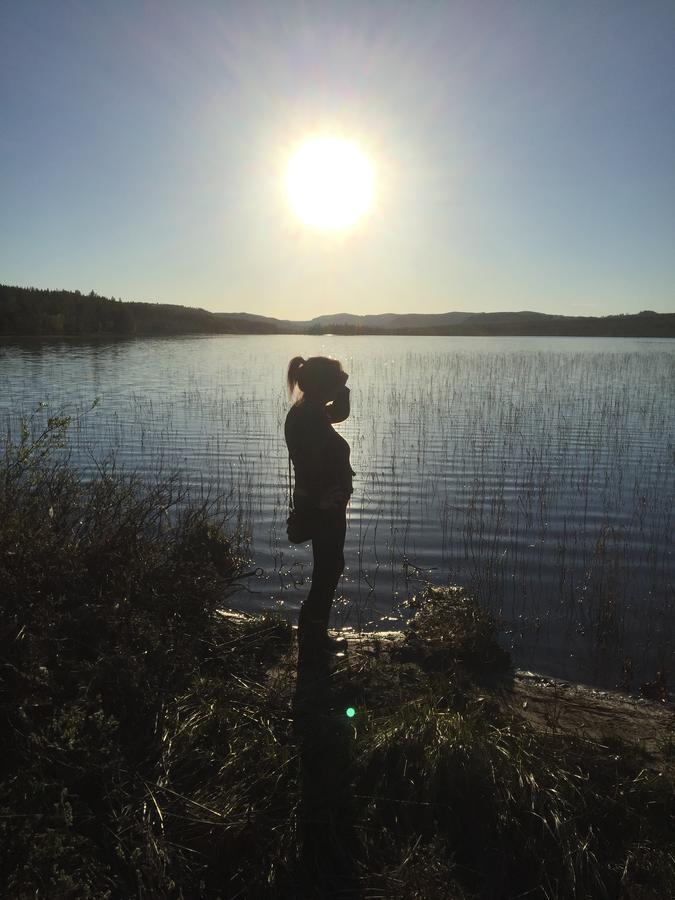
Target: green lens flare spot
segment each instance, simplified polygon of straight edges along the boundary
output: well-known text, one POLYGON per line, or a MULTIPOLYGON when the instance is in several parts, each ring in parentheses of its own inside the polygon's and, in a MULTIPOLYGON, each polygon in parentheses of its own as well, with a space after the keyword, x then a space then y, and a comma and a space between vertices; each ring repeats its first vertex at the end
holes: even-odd
POLYGON ((350 706, 351 707, 347 707, 346 711, 346 716, 350 718, 352 718, 356 715, 356 711, 355 708, 350 706))

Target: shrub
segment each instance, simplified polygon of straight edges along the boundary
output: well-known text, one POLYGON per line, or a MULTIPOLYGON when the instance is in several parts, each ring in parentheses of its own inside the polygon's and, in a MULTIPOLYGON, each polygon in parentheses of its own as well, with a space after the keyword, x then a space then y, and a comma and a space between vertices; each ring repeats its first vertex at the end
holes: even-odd
POLYGON ((480 606, 474 598, 460 587, 438 588, 428 585, 423 593, 413 599, 412 605, 418 609, 407 625, 404 642, 398 654, 398 658, 418 661, 426 670, 454 671, 460 670, 482 673, 489 671, 507 671, 511 668, 510 655, 498 645, 496 635, 495 622, 490 612, 480 606))
POLYGON ((208 797, 223 784, 223 745, 241 750, 244 732, 253 730, 239 710, 246 682, 288 647, 291 631, 282 621, 270 618, 239 624, 219 614, 248 565, 240 535, 227 533, 208 502, 191 505, 175 474, 150 486, 102 466, 96 478, 86 482, 71 469, 59 451, 66 445, 67 417, 53 417, 37 433, 24 423, 18 445, 7 445, 0 477, 0 574, 2 617, 0 632, 0 705, 4 738, 0 770, 0 880, 10 896, 104 897, 136 894, 171 895, 179 881, 174 871, 186 850, 169 849, 172 836, 203 841, 194 826, 195 812, 212 804, 221 810, 214 822, 227 821, 227 808, 243 813, 231 796, 227 805, 208 797))

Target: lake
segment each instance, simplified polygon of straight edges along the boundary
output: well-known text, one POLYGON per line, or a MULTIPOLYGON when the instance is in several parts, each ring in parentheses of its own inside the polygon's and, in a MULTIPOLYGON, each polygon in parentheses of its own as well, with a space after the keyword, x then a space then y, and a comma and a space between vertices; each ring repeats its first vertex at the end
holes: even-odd
POLYGON ((50 415, 61 410, 77 416, 71 427, 72 462, 87 474, 112 453, 119 469, 134 470, 147 480, 177 468, 195 497, 214 489, 232 521, 247 529, 253 563, 262 570, 236 598, 236 605, 251 611, 275 609, 295 620, 311 571, 311 547, 290 547, 284 534, 288 502, 288 462, 282 429, 289 402, 285 387, 285 368, 293 354, 339 357, 350 376, 352 415, 337 427, 351 445, 355 489, 349 509, 345 572, 334 608, 334 625, 391 629, 410 614, 408 602, 426 582, 466 585, 496 615, 503 641, 520 667, 600 685, 620 684, 631 666, 634 687, 662 670, 674 676, 674 570, 671 533, 674 486, 675 342, 666 340, 509 337, 287 336, 229 335, 128 340, 0 342, 0 413, 3 431, 16 432, 19 417, 44 400, 50 415), (97 396, 100 405, 85 413, 97 396))

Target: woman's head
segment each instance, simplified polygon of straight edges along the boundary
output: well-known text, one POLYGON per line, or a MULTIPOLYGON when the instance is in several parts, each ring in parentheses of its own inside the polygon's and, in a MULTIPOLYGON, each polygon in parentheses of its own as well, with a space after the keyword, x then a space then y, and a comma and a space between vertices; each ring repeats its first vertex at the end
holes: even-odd
POLYGON ((338 360, 323 356, 311 357, 306 360, 300 356, 292 358, 289 364, 287 377, 289 393, 292 395, 297 386, 304 396, 310 399, 327 402, 333 399, 336 393, 346 382, 347 376, 338 360))

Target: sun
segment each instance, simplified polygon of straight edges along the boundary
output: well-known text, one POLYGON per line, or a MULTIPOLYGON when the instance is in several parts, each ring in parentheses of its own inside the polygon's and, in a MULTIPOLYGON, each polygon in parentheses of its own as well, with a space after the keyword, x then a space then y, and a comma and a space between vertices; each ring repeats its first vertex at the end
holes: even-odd
POLYGON ((285 179, 286 194, 292 210, 305 225, 321 230, 344 230, 356 224, 370 208, 373 201, 375 176, 373 167, 368 159, 355 143, 342 137, 328 136, 315 136, 304 141, 291 157, 286 168, 285 179))

